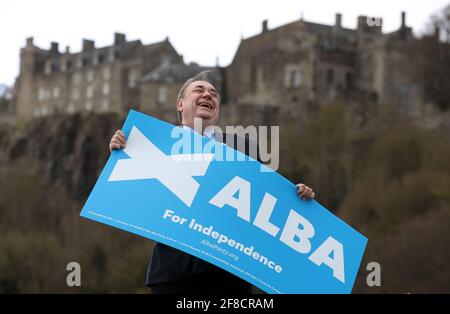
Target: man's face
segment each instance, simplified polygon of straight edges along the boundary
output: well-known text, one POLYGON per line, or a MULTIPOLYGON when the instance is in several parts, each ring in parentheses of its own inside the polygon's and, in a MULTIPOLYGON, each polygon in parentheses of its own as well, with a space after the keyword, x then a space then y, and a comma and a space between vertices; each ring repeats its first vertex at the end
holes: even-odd
POLYGON ((219 107, 220 105, 219 96, 213 85, 205 81, 195 81, 188 85, 184 94, 184 98, 177 101, 177 110, 181 112, 182 120, 183 124, 193 127, 194 122, 194 118, 202 118, 203 126, 216 125, 219 117, 219 107))

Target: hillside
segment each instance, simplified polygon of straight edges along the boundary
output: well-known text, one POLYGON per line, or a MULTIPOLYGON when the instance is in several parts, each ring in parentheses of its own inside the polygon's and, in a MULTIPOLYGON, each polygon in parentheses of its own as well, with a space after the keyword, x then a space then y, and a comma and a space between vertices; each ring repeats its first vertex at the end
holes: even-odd
MULTIPOLYGON (((358 293, 385 292, 450 292, 450 272, 446 269, 450 258, 447 247, 450 227, 450 150, 448 130, 425 130, 391 116, 374 113, 368 124, 378 126, 363 135, 356 132, 354 124, 348 123, 345 106, 333 105, 324 108, 315 115, 300 135, 296 130, 294 121, 286 120, 281 127, 280 157, 281 173, 293 181, 304 182, 313 187, 317 194, 317 200, 370 239, 354 290, 358 293), (382 287, 369 288, 365 283, 367 273, 365 266, 372 261, 380 263, 382 270, 382 287)), ((76 114, 40 118, 14 127, 0 126, 0 249, 0 292, 148 292, 144 285, 145 275, 152 245, 151 241, 78 217, 83 205, 109 155, 108 142, 114 131, 122 125, 123 119, 116 115, 76 114), (72 261, 80 263, 82 270, 82 287, 69 289, 66 284, 66 264, 72 261)))

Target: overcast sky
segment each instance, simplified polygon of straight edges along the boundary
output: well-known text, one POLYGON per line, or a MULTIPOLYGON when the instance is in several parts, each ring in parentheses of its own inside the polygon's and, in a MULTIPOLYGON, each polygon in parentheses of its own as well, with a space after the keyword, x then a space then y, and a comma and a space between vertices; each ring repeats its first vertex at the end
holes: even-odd
POLYGON ((162 40, 168 36, 178 53, 183 55, 185 62, 197 62, 203 65, 215 65, 218 57, 220 66, 226 66, 231 62, 242 36, 246 38, 261 32, 261 21, 267 18, 270 29, 299 19, 302 14, 306 21, 328 24, 334 24, 335 12, 343 13, 343 27, 355 28, 358 14, 383 18, 383 32, 396 30, 400 25, 400 12, 407 11, 406 25, 413 27, 415 33, 422 32, 429 16, 448 4, 449 0, 298 0, 169 0, 160 1, 140 0, 78 0, 74 1, 54 0, 7 0, 0 3, 0 39, 1 43, 0 70, 0 83, 12 85, 19 70, 19 49, 24 46, 26 37, 33 36, 35 44, 42 48, 48 49, 51 41, 59 42, 61 51, 68 45, 72 52, 79 52, 82 38, 95 40, 97 47, 112 45, 114 31, 126 34, 128 40, 140 39, 145 45, 162 40))

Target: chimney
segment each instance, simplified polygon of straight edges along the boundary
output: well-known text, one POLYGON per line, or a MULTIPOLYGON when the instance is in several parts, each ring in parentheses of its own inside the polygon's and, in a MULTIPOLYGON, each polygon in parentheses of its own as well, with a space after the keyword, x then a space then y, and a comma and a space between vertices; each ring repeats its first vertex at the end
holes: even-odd
POLYGON ((434 38, 435 36, 438 40, 440 36, 440 29, 438 25, 434 25, 434 34, 433 32, 434 38))
POLYGON ((58 54, 59 52, 59 44, 56 42, 51 42, 51 46, 50 51, 52 54, 58 54))
POLYGON ((403 10, 401 13, 401 28, 403 28, 407 25, 405 25, 406 18, 406 14, 403 10))
POLYGON ((95 47, 95 42, 91 40, 85 39, 83 39, 82 44, 82 50, 86 52, 86 51, 90 51, 94 49, 95 47))
POLYGON ((336 13, 335 16, 335 24, 336 28, 341 28, 342 26, 342 14, 340 13, 336 13))
POLYGON ((26 45, 27 47, 31 47, 33 46, 33 42, 34 38, 32 37, 28 37, 26 40, 26 45))
POLYGON ((367 16, 358 16, 357 21, 357 29, 360 30, 364 30, 366 29, 368 25, 367 24, 367 16))
POLYGON ((268 31, 268 20, 266 19, 267 20, 263 20, 262 23, 262 33, 264 33, 268 31))
POLYGON ((70 54, 70 47, 68 46, 65 47, 65 52, 66 54, 70 54))
POLYGON ((116 33, 118 32, 114 33, 114 44, 116 45, 120 45, 126 42, 126 35, 121 33, 116 33))
POLYGON ((382 18, 362 16, 358 16, 357 25, 357 31, 368 33, 382 34, 382 18))

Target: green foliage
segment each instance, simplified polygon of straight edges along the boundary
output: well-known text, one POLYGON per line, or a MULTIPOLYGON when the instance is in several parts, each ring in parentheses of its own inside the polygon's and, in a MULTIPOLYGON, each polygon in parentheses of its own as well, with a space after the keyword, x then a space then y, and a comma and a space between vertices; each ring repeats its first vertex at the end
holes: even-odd
POLYGON ((17 163, 12 163, 9 168, 1 170, 0 193, 0 253, 0 293, 114 292, 120 293, 129 292, 148 292, 143 287, 146 269, 151 251, 151 241, 98 224, 79 217, 82 204, 72 201, 63 187, 43 182, 41 174, 43 170, 35 160, 24 160, 17 163), (81 265, 81 287, 68 287, 66 283, 66 265, 73 260, 81 265))
POLYGON ((346 193, 349 159, 348 148, 349 144, 346 112, 344 106, 337 104, 333 104, 325 107, 314 116, 312 117, 311 121, 300 135, 296 134, 294 129, 287 126, 288 132, 282 129, 281 148, 282 161, 286 154, 293 159, 288 167, 285 162, 281 163, 281 172, 297 183, 301 182, 313 187, 317 191, 318 199, 324 204, 331 209, 336 209, 342 198, 346 193))
POLYGON ((302 132, 298 132, 292 124, 281 131, 281 147, 288 145, 289 149, 281 152, 288 155, 281 164, 283 174, 295 182, 303 182, 313 187, 317 194, 317 200, 370 239, 356 287, 356 292, 428 292, 449 292, 450 273, 444 269, 450 261, 444 241, 450 237, 449 221, 441 220, 447 219, 450 212, 450 146, 446 129, 427 130, 402 120, 388 104, 371 109, 371 115, 366 125, 359 127, 349 123, 351 115, 349 108, 342 104, 332 104, 321 108, 306 126, 302 132), (373 260, 381 263, 384 279, 382 287, 375 289, 366 286, 364 266, 373 260))
MULTIPOLYGON (((444 269, 450 260, 446 246, 449 238, 450 188, 450 149, 447 131, 438 129, 430 131, 403 121, 395 113, 392 106, 385 105, 367 109, 370 114, 367 123, 361 126, 353 123, 351 106, 337 103, 324 106, 311 117, 308 124, 301 128, 291 119, 282 120, 280 131, 280 172, 295 183, 303 182, 313 187, 317 194, 317 200, 370 239, 356 287, 355 292, 426 292, 425 288, 435 292, 449 292, 450 273, 444 269), (365 286, 365 264, 371 261, 380 262, 383 270, 383 287, 376 289, 365 286)), ((149 293, 144 284, 152 243, 146 239, 79 217, 83 202, 74 197, 75 185, 87 191, 86 184, 100 172, 106 152, 100 147, 111 132, 111 124, 117 123, 117 117, 103 118, 103 127, 93 128, 100 125, 94 120, 85 123, 85 118, 68 123, 63 120, 52 124, 53 130, 49 133, 44 120, 25 127, 24 134, 34 146, 27 146, 16 160, 7 160, 11 151, 5 150, 0 155, 0 260, 0 292, 20 293, 25 292, 85 292, 149 293), (73 260, 81 265, 81 287, 67 287, 66 282, 66 265, 73 260), (68 173, 67 162, 81 156, 85 157, 70 165, 81 164, 78 174, 66 183, 60 178, 68 173), (52 176, 47 176, 55 163, 46 162, 52 158, 62 162, 52 176), (42 133, 50 139, 53 133, 59 135, 51 140, 42 140, 42 133), (40 143, 50 146, 43 150, 40 143), (102 133, 95 137, 90 132, 102 133)), ((5 133, 0 143, 4 147, 14 147, 14 141, 5 133)))
POLYGON ((368 155, 361 170, 355 178, 354 188, 346 197, 341 207, 340 215, 351 223, 362 226, 375 235, 394 229, 399 224, 417 215, 434 209, 439 203, 448 203, 449 179, 450 171, 448 158, 449 144, 443 139, 439 138, 438 134, 420 129, 411 125, 404 124, 400 126, 396 125, 379 133, 368 150, 368 155))

